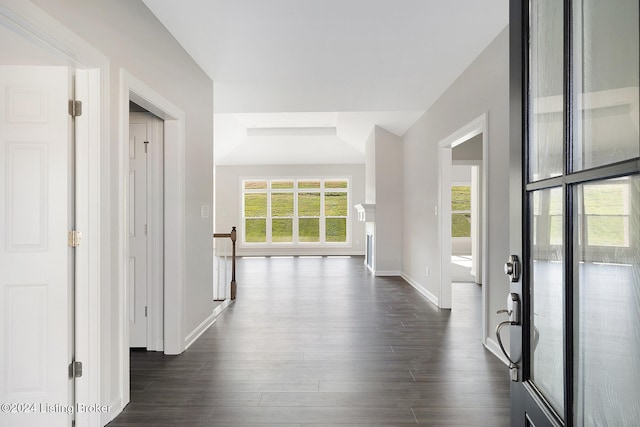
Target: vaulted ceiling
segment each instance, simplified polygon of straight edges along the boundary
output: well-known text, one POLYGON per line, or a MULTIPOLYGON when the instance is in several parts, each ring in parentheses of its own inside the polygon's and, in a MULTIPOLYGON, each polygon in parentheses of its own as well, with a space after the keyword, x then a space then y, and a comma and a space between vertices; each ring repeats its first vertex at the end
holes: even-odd
POLYGON ((375 123, 401 136, 501 31, 508 23, 508 0, 184 0, 142 0, 214 81, 215 136, 214 145, 216 164, 289 163, 364 163, 364 142, 375 123))

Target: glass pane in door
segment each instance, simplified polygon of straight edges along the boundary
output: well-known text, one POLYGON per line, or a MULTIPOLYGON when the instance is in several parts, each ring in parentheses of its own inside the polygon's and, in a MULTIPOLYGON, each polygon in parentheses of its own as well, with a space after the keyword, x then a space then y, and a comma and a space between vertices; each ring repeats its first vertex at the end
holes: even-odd
POLYGON ((542 394, 560 415, 564 415, 564 358, 564 324, 563 320, 564 306, 564 292, 563 271, 564 267, 563 244, 563 192, 561 187, 530 192, 531 215, 529 219, 533 233, 530 244, 531 263, 530 265, 531 319, 530 341, 531 379, 542 394))
POLYGON ((529 72, 529 90, 530 94, 529 107, 529 181, 536 181, 563 174, 563 121, 564 117, 563 76, 563 2, 555 0, 532 0, 530 9, 529 72))
POLYGON ((580 426, 620 426, 637 425, 640 418, 640 330, 640 177, 634 176, 584 184, 576 188, 576 199, 578 215, 575 232, 580 240, 575 255, 578 265, 574 287, 574 366, 575 384, 574 423, 580 426))
POLYGON ((581 0, 574 2, 573 48, 574 73, 573 78, 575 93, 572 102, 574 106, 574 134, 573 169, 580 170, 609 164, 640 156, 639 109, 639 5, 637 0, 581 0))

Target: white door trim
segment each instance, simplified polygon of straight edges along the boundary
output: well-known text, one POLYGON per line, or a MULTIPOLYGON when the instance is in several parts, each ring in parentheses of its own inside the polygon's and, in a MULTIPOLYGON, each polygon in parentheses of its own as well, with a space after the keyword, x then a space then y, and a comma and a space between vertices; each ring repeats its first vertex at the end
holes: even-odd
POLYGON ((148 285, 147 299, 148 303, 147 349, 151 351, 164 351, 164 236, 164 184, 163 174, 164 170, 164 122, 157 119, 152 121, 148 158, 148 190, 147 194, 148 230, 148 240, 147 251, 149 260, 147 269, 148 285))
POLYGON ((164 354, 180 354, 184 349, 182 321, 185 247, 184 226, 184 216, 185 196, 184 192, 185 172, 184 158, 185 126, 185 113, 169 101, 124 69, 120 69, 119 127, 120 131, 119 146, 120 163, 119 172, 119 199, 124 204, 119 215, 120 256, 118 262, 120 267, 119 290, 121 357, 122 388, 123 404, 129 403, 130 397, 128 305, 128 261, 129 255, 127 239, 128 227, 128 191, 129 151, 128 147, 129 135, 129 102, 132 101, 164 120, 164 259, 170 259, 171 263, 165 263, 164 274, 164 354))
POLYGON ((482 222, 481 226, 482 244, 482 262, 481 266, 482 284, 483 331, 482 340, 486 346, 489 331, 488 320, 489 283, 487 281, 487 275, 489 259, 488 244, 488 203, 487 180, 489 158, 488 147, 489 143, 488 118, 488 112, 480 116, 439 142, 439 193, 438 202, 440 257, 440 278, 438 300, 439 307, 450 309, 452 304, 451 283, 451 189, 452 154, 452 148, 482 133, 483 154, 482 167, 483 172, 481 193, 482 203, 482 222))
MULTIPOLYGON (((102 238, 100 230, 104 233, 107 226, 102 214, 105 205, 101 189, 101 176, 104 170, 101 165, 101 153, 104 149, 101 143, 96 145, 92 141, 107 141, 100 134, 101 111, 100 104, 100 69, 76 70, 76 98, 83 101, 85 117, 76 118, 76 159, 81 167, 77 167, 76 194, 76 229, 86 231, 87 237, 76 250, 76 306, 75 310, 76 322, 76 359, 82 361, 89 375, 87 383, 76 381, 76 393, 78 402, 84 401, 102 403, 103 399, 101 371, 108 363, 102 364, 103 316, 101 303, 104 293, 103 284, 108 282, 100 277, 109 277, 108 268, 101 269, 101 263, 106 255, 102 250, 102 238)), ((85 413, 76 413, 76 425, 100 425, 100 417, 85 413)))
MULTIPOLYGON (((109 138, 109 59, 32 3, 19 0, 0 0, 0 24, 12 30, 55 55, 67 59, 71 65, 87 71, 79 73, 81 82, 79 91, 85 107, 85 115, 77 124, 79 128, 76 142, 78 163, 85 165, 76 171, 79 185, 76 192, 77 226, 83 233, 82 245, 76 250, 76 347, 76 359, 83 362, 83 376, 76 380, 76 401, 87 404, 103 404, 102 384, 103 366, 101 355, 102 340, 108 335, 103 329, 110 322, 102 316, 108 315, 108 293, 102 285, 110 282, 109 261, 109 251, 101 251, 103 247, 109 247, 109 221, 103 220, 101 212, 109 212, 110 206, 108 192, 109 138)), ((103 426, 108 415, 86 412, 77 414, 77 426, 103 426)))

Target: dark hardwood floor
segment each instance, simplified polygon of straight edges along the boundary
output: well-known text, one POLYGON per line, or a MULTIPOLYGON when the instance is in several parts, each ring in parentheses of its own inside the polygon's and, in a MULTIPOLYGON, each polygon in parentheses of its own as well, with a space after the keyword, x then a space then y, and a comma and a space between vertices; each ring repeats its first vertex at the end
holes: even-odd
POLYGON ((438 309, 400 278, 374 278, 366 270, 361 257, 347 258, 239 259, 238 264, 238 299, 195 344, 180 356, 165 356, 159 353, 133 352, 131 356, 131 403, 110 426, 288 426, 293 427, 350 426, 505 426, 509 426, 509 384, 507 368, 481 345, 481 288, 473 283, 455 284, 453 290, 454 307, 451 311, 438 309))

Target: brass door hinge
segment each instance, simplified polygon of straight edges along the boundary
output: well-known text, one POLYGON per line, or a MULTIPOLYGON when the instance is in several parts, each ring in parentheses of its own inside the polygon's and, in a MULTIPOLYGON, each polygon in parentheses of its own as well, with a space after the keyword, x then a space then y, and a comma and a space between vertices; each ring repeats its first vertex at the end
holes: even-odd
POLYGON ((74 230, 68 232, 68 246, 74 248, 78 247, 79 246, 82 239, 82 233, 78 231, 74 230))

